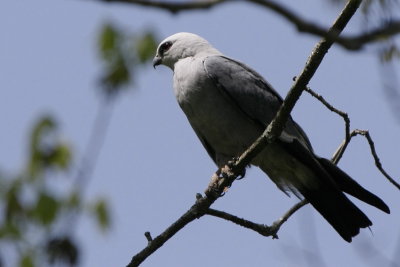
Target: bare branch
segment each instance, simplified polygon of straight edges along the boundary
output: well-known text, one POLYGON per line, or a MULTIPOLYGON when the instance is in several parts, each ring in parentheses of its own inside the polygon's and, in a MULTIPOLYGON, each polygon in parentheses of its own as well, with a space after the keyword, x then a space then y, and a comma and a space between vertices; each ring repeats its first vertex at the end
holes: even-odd
MULTIPOLYGON (((366 44, 379 41, 386 40, 388 37, 396 35, 400 33, 400 21, 391 21, 380 27, 369 32, 356 35, 339 36, 335 33, 329 32, 329 30, 324 27, 318 25, 314 22, 309 21, 296 14, 286 7, 278 2, 266 0, 247 0, 247 1, 263 7, 273 11, 284 18, 296 27, 298 31, 315 35, 334 42, 349 50, 361 50, 366 44)), ((160 9, 175 13, 193 10, 205 10, 227 2, 238 2, 233 0, 215 0, 193 1, 186 1, 182 2, 174 1, 138 0, 100 0, 104 2, 116 2, 125 3, 148 7, 160 9)))
POLYGON ((282 225, 288 220, 290 216, 294 214, 300 208, 309 203, 307 200, 302 200, 290 209, 280 218, 271 225, 273 226, 269 226, 262 224, 258 224, 253 222, 233 215, 225 212, 213 209, 207 209, 206 214, 230 221, 241 226, 252 230, 266 237, 270 236, 274 239, 278 239, 277 233, 282 225))
POLYGON ((349 143, 351 138, 350 133, 350 120, 348 114, 336 108, 329 103, 319 94, 313 91, 311 88, 307 87, 305 90, 310 94, 317 99, 331 111, 336 113, 337 114, 342 117, 345 123, 345 139, 344 141, 339 147, 334 154, 334 155, 331 160, 334 164, 337 164, 343 155, 346 148, 349 143))
POLYGON ((243 227, 253 230, 258 233, 264 236, 269 237, 267 236, 272 236, 273 239, 278 239, 277 232, 279 228, 272 229, 274 228, 263 224, 258 224, 253 222, 233 215, 225 212, 213 209, 208 209, 206 212, 207 215, 209 215, 223 219, 227 220, 243 227))
POLYGON ((149 233, 148 231, 144 233, 144 234, 146 238, 149 243, 153 241, 150 231, 149 233))
POLYGON ((383 168, 379 158, 376 152, 375 146, 373 141, 370 135, 368 130, 358 130, 360 129, 353 130, 350 134, 350 120, 347 113, 339 110, 326 101, 323 97, 307 87, 306 91, 316 98, 330 110, 338 114, 344 119, 345 123, 345 139, 338 148, 335 152, 331 160, 334 164, 338 163, 351 140, 351 138, 357 135, 361 135, 366 138, 370 147, 371 153, 374 159, 376 166, 381 173, 396 187, 400 190, 400 184, 395 181, 383 168))
POLYGON ((350 121, 349 117, 347 113, 340 110, 336 108, 329 103, 319 94, 313 91, 311 88, 308 87, 304 90, 306 91, 321 102, 323 104, 331 111, 338 114, 340 116, 344 119, 345 125, 345 133, 346 139, 350 139, 350 133, 349 135, 350 129, 350 121))
POLYGON ((400 33, 400 21, 392 21, 378 28, 367 33, 355 36, 351 36, 339 38, 338 43, 347 49, 352 50, 357 50, 361 49, 365 45, 369 43, 385 40, 392 36, 396 35, 400 33))
POLYGON ((197 200, 195 204, 176 221, 172 224, 162 233, 152 240, 148 242, 147 246, 141 251, 133 257, 131 261, 127 266, 128 267, 138 266, 149 256, 159 248, 180 230, 195 219, 200 217, 204 215, 204 211, 208 209, 208 207, 216 200, 211 200, 206 197, 204 197, 197 200))
POLYGON ((283 5, 278 2, 271 1, 267 0, 248 0, 248 1, 268 9, 273 11, 280 15, 295 26, 299 32, 304 32, 313 34, 322 37, 334 37, 337 41, 339 38, 337 34, 333 33, 330 35, 327 29, 318 25, 314 22, 308 21, 293 12, 283 5))
POLYGON ((400 21, 392 21, 386 24, 381 27, 366 33, 350 36, 339 36, 334 33, 330 33, 329 30, 303 18, 291 11, 286 7, 277 2, 266 0, 248 0, 248 1, 266 8, 272 10, 286 19, 295 26, 299 32, 304 32, 326 38, 328 40, 334 40, 336 43, 349 50, 360 50, 367 44, 373 42, 385 40, 390 36, 393 36, 400 33, 400 21))
POLYGON ((194 1, 179 2, 177 1, 158 1, 148 0, 150 1, 144 0, 100 0, 106 2, 118 2, 138 5, 147 7, 151 7, 166 10, 172 13, 177 13, 182 11, 197 10, 208 9, 222 3, 227 2, 232 0, 216 0, 194 1))
POLYGON ((387 179, 390 182, 396 187, 400 190, 400 184, 395 181, 383 168, 379 158, 376 152, 375 146, 373 141, 370 135, 368 130, 361 130, 357 129, 352 131, 351 136, 361 135, 365 137, 367 140, 370 147, 371 153, 374 159, 375 163, 375 164, 378 169, 387 179))
MULTIPOLYGON (((155 251, 159 248, 176 233, 192 221, 203 216, 209 208, 224 192, 226 187, 230 187, 234 180, 244 171, 242 171, 259 152, 264 149, 278 137, 282 131, 286 121, 290 113, 298 99, 318 68, 327 52, 334 42, 332 40, 322 39, 313 50, 303 70, 294 83, 274 119, 269 125, 261 137, 247 150, 243 154, 238 160, 226 167, 222 172, 218 171, 213 177, 207 189, 205 190, 206 196, 202 197, 196 196, 196 203, 175 222, 162 233, 151 241, 143 250, 134 256, 128 266, 137 266, 155 251), (223 177, 218 177, 220 172, 223 177)), ((338 18, 328 32, 333 35, 339 35, 357 10, 363 0, 350 0, 347 4, 338 18)), ((293 212, 298 209, 296 207, 293 212)))
POLYGON ((274 222, 272 226, 271 227, 274 231, 278 232, 280 228, 289 218, 292 215, 298 210, 302 207, 309 203, 306 199, 304 199, 296 204, 284 214, 281 218, 274 222))

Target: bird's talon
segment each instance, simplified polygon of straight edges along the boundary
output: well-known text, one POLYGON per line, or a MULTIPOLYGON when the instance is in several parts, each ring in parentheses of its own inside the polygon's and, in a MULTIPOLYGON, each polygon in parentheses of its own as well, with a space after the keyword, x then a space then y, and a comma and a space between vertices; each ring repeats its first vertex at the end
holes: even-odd
POLYGON ((244 178, 246 173, 246 169, 242 169, 240 173, 239 173, 237 178, 235 179, 240 180, 244 178))

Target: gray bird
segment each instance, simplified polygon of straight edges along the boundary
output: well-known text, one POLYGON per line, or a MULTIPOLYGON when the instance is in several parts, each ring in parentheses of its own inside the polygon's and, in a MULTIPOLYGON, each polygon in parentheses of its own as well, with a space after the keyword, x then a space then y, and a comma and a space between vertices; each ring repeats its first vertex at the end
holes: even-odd
MULTIPOLYGON (((276 114, 283 101, 277 92, 260 75, 245 64, 225 56, 204 39, 196 34, 182 32, 173 35, 160 42, 153 63, 154 67, 161 64, 173 69, 173 86, 176 99, 187 117, 189 122, 208 153, 218 167, 224 166, 227 162, 240 155, 260 136, 276 114)), ((314 154, 310 141, 300 126, 290 116, 284 130, 278 139, 252 160, 251 164, 260 167, 284 193, 293 192, 296 196, 303 197, 325 218, 344 240, 351 242, 352 238, 358 234, 361 228, 369 227, 373 224, 364 213, 349 200, 343 192, 347 193, 389 214, 389 207, 378 197, 365 189, 330 161, 314 154)))

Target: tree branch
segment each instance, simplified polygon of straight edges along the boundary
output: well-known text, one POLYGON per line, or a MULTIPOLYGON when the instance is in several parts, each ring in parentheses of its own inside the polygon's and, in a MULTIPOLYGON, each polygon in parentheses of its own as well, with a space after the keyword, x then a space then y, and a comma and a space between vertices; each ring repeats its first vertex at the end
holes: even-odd
POLYGON ((309 93, 316 98, 330 110, 336 113, 344 119, 345 123, 345 139, 335 152, 331 160, 335 164, 337 164, 343 155, 347 147, 350 142, 352 137, 359 135, 365 136, 370 147, 371 153, 374 159, 375 164, 378 169, 387 179, 391 183, 400 190, 400 184, 396 182, 394 178, 393 178, 384 170, 376 151, 374 143, 370 135, 368 130, 362 130, 356 129, 350 132, 350 120, 348 114, 334 107, 323 98, 323 97, 307 87, 305 90, 309 93))
POLYGON ((400 21, 392 21, 382 26, 367 33, 339 38, 338 43, 344 47, 349 50, 359 50, 363 48, 366 44, 383 40, 388 39, 388 37, 396 35, 400 33, 400 21))
POLYGON ((350 129, 350 120, 348 114, 336 108, 326 101, 322 96, 318 94, 308 87, 305 90, 311 95, 317 99, 325 106, 331 111, 337 114, 342 117, 345 123, 345 139, 344 141, 338 148, 335 152, 334 155, 331 160, 334 164, 337 164, 343 155, 349 143, 351 138, 350 129))
MULTIPOLYGON (((268 126, 261 137, 259 138, 242 154, 233 167, 233 172, 238 173, 262 150, 270 143, 272 143, 280 134, 290 113, 298 99, 307 86, 329 49, 333 45, 333 40, 323 38, 314 48, 302 72, 296 79, 285 99, 276 116, 268 126)), ((338 18, 328 32, 331 36, 338 36, 350 19, 354 14, 361 3, 361 0, 350 0, 338 18)))
MULTIPOLYGON (((266 148, 268 144, 272 143, 281 133, 288 117, 296 102, 311 79, 319 66, 328 50, 333 44, 332 40, 322 39, 313 50, 303 70, 294 83, 285 99, 276 116, 267 128, 261 137, 247 150, 243 154, 239 159, 222 170, 217 172, 222 174, 222 178, 217 174, 213 176, 212 180, 205 192, 207 194, 203 197, 198 197, 196 203, 184 214, 175 222, 162 233, 151 241, 148 244, 143 250, 134 256, 128 266, 137 266, 155 251, 159 248, 177 232, 193 220, 199 218, 205 214, 210 206, 224 193, 225 189, 230 186, 242 171, 261 150, 266 148)), ((329 34, 335 35, 339 35, 357 10, 362 2, 361 0, 350 0, 346 5, 342 12, 329 30, 329 34)))
POLYGON ((269 237, 267 236, 272 236, 273 239, 278 239, 277 232, 279 228, 275 228, 262 224, 258 224, 253 222, 233 215, 225 212, 213 209, 208 209, 206 212, 207 215, 209 215, 223 219, 229 221, 246 228, 254 231, 264 236, 269 237))
POLYGON ((206 212, 207 215, 209 215, 230 221, 241 226, 252 230, 266 237, 270 236, 274 239, 279 239, 277 234, 280 228, 289 218, 292 215, 298 210, 305 205, 309 203, 307 200, 302 200, 296 204, 290 209, 281 217, 270 226, 262 224, 258 224, 248 220, 240 218, 231 214, 221 211, 213 209, 208 209, 206 212))
MULTIPOLYGON (((384 40, 391 36, 396 35, 400 33, 400 20, 391 21, 380 27, 369 32, 356 35, 339 36, 334 33, 330 33, 329 30, 296 14, 286 7, 278 2, 267 0, 244 0, 273 11, 284 18, 296 27, 299 32, 307 33, 321 37, 323 37, 340 45, 344 48, 352 51, 361 50, 366 44, 384 40)), ((104 2, 118 2, 160 9, 168 11, 175 14, 181 12, 193 10, 205 10, 227 2, 238 2, 233 0, 216 0, 194 1, 187 1, 183 2, 171 1, 141 0, 100 0, 104 2)))
POLYGON ((318 25, 299 16, 282 5, 277 2, 266 0, 246 0, 271 10, 280 15, 295 26, 299 32, 309 33, 317 36, 324 37, 328 40, 332 40, 336 43, 349 50, 360 50, 368 43, 375 42, 381 40, 387 39, 388 36, 393 36, 400 33, 400 21, 392 21, 386 24, 381 27, 366 33, 350 36, 339 36, 334 33, 330 33, 327 29, 318 25))
MULTIPOLYGON (((396 187, 400 190, 400 185, 384 170, 375 149, 374 143, 369 133, 369 131, 356 129, 350 133, 350 119, 346 113, 336 108, 326 101, 323 97, 307 87, 306 91, 316 98, 331 111, 336 113, 344 119, 346 126, 346 138, 338 148, 334 154, 331 160, 334 164, 338 163, 351 140, 353 136, 362 135, 367 139, 376 166, 381 173, 396 187)), ((233 222, 234 223, 254 231, 264 236, 272 236, 273 239, 279 239, 277 234, 280 228, 289 218, 293 214, 300 208, 309 203, 306 199, 304 199, 296 204, 289 210, 278 220, 273 223, 271 227, 263 224, 258 224, 248 220, 240 218, 229 213, 212 209, 207 209, 206 214, 233 222)))
POLYGON ((132 4, 141 6, 150 7, 166 10, 174 14, 179 12, 193 10, 197 10, 208 9, 215 6, 225 2, 232 1, 230 0, 216 0, 194 1, 179 2, 177 1, 158 1, 148 0, 150 1, 144 0, 100 0, 106 2, 118 2, 132 4))
POLYGON ((384 170, 376 151, 374 143, 370 135, 368 130, 362 130, 356 129, 351 132, 351 137, 353 137, 357 135, 361 135, 365 137, 370 147, 371 153, 374 159, 375 164, 378 169, 387 179, 387 180, 400 190, 400 184, 398 183, 384 170))

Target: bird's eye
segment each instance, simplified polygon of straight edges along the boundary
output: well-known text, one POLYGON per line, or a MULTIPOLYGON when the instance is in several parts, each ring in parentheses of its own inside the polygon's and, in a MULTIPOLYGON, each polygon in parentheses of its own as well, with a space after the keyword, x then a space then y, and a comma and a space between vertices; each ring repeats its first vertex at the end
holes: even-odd
POLYGON ((160 48, 160 51, 159 51, 161 55, 165 52, 169 50, 172 45, 172 42, 168 41, 164 43, 163 43, 160 48))

